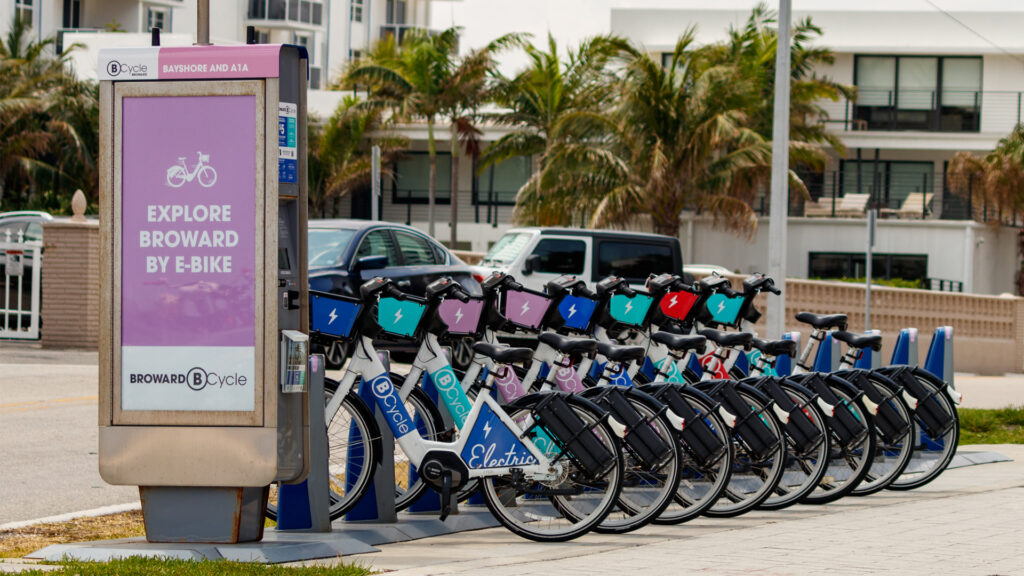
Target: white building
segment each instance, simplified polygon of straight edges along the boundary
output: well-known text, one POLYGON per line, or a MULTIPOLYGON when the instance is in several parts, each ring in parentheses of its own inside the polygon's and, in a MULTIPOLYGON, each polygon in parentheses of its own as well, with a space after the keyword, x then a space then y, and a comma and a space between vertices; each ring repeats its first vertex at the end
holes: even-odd
MULTIPOLYGON (((315 90, 324 88, 337 79, 346 61, 364 51, 379 38, 393 36, 400 38, 411 28, 429 28, 431 0, 211 0, 210 5, 210 39, 215 44, 240 44, 246 41, 246 27, 254 26, 259 43, 287 43, 305 45, 310 55, 310 87, 315 90)), ((85 47, 73 54, 76 68, 81 75, 95 78, 96 52, 101 48, 119 46, 148 46, 151 28, 160 28, 162 45, 189 45, 195 41, 196 17, 196 0, 0 0, 0 35, 6 35, 16 13, 32 20, 34 38, 56 36, 61 47, 77 42, 85 47)))

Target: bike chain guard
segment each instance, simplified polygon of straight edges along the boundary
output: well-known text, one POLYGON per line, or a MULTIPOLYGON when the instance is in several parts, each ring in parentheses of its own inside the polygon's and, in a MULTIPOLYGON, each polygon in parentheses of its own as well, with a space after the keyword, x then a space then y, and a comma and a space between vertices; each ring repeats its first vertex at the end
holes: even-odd
POLYGON ((530 412, 535 422, 527 430, 527 434, 535 426, 544 427, 562 452, 552 460, 553 464, 562 458, 568 458, 587 478, 596 479, 604 476, 615 466, 616 456, 596 436, 583 420, 572 409, 564 392, 551 392, 545 394, 530 412))

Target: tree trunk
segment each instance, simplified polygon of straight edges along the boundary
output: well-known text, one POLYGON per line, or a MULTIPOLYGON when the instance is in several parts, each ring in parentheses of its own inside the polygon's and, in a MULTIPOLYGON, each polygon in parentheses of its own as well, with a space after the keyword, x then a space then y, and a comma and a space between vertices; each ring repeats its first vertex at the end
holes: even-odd
POLYGON ((449 248, 453 250, 456 249, 457 233, 457 222, 458 218, 457 214, 458 204, 458 186, 459 164, 460 152, 456 125, 454 119, 452 119, 451 130, 451 179, 450 202, 450 241, 449 248))
POLYGON ((436 172, 437 165, 436 152, 436 144, 434 136, 433 121, 433 117, 427 119, 428 133, 429 172, 428 193, 428 233, 431 237, 435 237, 435 216, 434 212, 435 200, 436 172))

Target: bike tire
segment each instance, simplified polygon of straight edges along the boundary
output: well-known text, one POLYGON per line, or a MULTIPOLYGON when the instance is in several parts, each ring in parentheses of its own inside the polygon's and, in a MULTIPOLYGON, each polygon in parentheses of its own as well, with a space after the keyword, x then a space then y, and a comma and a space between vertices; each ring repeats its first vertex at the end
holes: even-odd
MULTIPOLYGON (((329 513, 332 520, 338 519, 350 510, 367 493, 381 457, 380 432, 370 410, 358 395, 351 392, 342 399, 338 412, 327 415, 328 461, 330 495, 329 513)), ((276 491, 272 488, 272 495, 267 507, 266 516, 277 521, 276 491)), ((325 378, 325 394, 328 405, 337 389, 338 382, 325 378)))
MULTIPOLYGON (((568 458, 558 462, 563 466, 564 476, 554 488, 575 487, 582 491, 575 497, 555 494, 546 497, 529 495, 519 489, 508 475, 485 477, 481 479, 481 492, 488 508, 500 524, 519 537, 541 542, 562 542, 580 537, 602 522, 617 503, 623 477, 623 464, 619 441, 601 409, 581 398, 567 397, 569 405, 608 450, 616 456, 616 461, 605 476, 595 481, 584 482, 568 458)), ((541 400, 544 394, 536 394, 522 398, 506 409, 513 420, 524 424, 532 421, 531 407, 541 400)), ((538 482, 534 486, 546 486, 538 482)))
POLYGON ((840 405, 836 406, 836 410, 844 408, 851 411, 857 419, 866 423, 867 431, 861 439, 843 444, 833 431, 832 448, 830 452, 829 465, 822 480, 814 490, 804 497, 801 503, 819 505, 833 502, 852 492, 869 472, 871 462, 877 443, 873 420, 860 403, 854 401, 858 393, 853 385, 836 376, 830 374, 823 375, 828 386, 840 400, 840 405))
POLYGON ((927 371, 916 367, 911 370, 913 375, 928 391, 953 418, 953 424, 950 430, 938 437, 932 437, 925 433, 916 409, 914 412, 915 424, 914 437, 915 445, 914 454, 907 467, 899 477, 887 487, 893 490, 912 490, 925 485, 937 478, 949 465, 958 447, 960 436, 959 418, 956 406, 945 392, 946 383, 927 371))
MULTIPOLYGON (((854 496, 864 496, 876 493, 888 487, 900 476, 910 463, 914 452, 914 427, 910 425, 905 434, 888 441, 877 425, 876 418, 876 430, 877 442, 871 466, 866 476, 850 494, 854 496)), ((881 389, 886 396, 892 396, 887 404, 902 418, 909 422, 914 420, 909 408, 900 395, 900 387, 889 378, 874 372, 865 372, 870 384, 881 389)))
POLYGON ((638 390, 631 388, 626 391, 628 401, 650 425, 668 446, 670 454, 661 465, 653 468, 648 467, 631 454, 625 440, 621 441, 624 467, 623 483, 615 508, 593 530, 598 533, 613 534, 628 533, 644 527, 658 517, 673 503, 681 477, 679 446, 672 425, 663 414, 663 406, 661 402, 638 390))
POLYGON ((826 473, 828 466, 828 458, 831 448, 831 434, 824 414, 814 402, 814 394, 806 388, 784 380, 780 384, 784 390, 798 405, 802 405, 804 411, 822 435, 822 442, 809 454, 798 454, 793 441, 787 433, 787 454, 783 477, 773 494, 757 507, 763 510, 780 510, 798 503, 808 494, 814 490, 826 473))
MULTIPOLYGON (((719 518, 734 517, 756 508, 771 496, 781 480, 784 471, 785 451, 785 441, 780 441, 771 455, 762 459, 753 456, 736 433, 732 435, 734 451, 733 468, 729 483, 717 502, 705 511, 706 516, 719 518)), ((760 413, 759 418, 771 431, 776 438, 783 438, 782 424, 768 407, 770 400, 759 391, 746 384, 736 384, 738 393, 750 406, 752 411, 760 413)))
POLYGON ((680 446, 682 469, 681 479, 673 503, 652 522, 659 525, 673 525, 680 524, 701 516, 709 508, 713 506, 727 487, 732 471, 734 451, 727 426, 717 410, 717 404, 710 396, 684 385, 677 385, 678 391, 708 425, 711 430, 724 441, 726 449, 722 456, 709 465, 700 464, 692 449, 682 440, 681 434, 677 435, 680 446))

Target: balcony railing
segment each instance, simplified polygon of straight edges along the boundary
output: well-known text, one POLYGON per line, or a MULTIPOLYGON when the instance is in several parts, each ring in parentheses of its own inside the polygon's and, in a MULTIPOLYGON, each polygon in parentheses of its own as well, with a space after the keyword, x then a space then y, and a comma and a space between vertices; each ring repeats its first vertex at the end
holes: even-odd
MULTIPOLYGON (((395 40, 396 45, 401 45, 404 41, 408 33, 413 30, 418 30, 432 36, 439 34, 440 32, 436 30, 427 30, 422 27, 406 24, 389 24, 380 26, 379 31, 379 39, 391 38, 395 40)), ((458 40, 453 52, 458 52, 458 40)))
POLYGON ((248 19, 253 20, 287 21, 318 26, 323 26, 323 2, 308 0, 248 0, 248 19))
POLYGON ((841 99, 837 102, 827 101, 821 103, 829 117, 822 120, 842 131, 913 131, 963 133, 991 132, 1007 133, 1022 120, 1022 99, 1024 92, 1013 91, 903 90, 874 90, 860 89, 855 100, 841 99))

